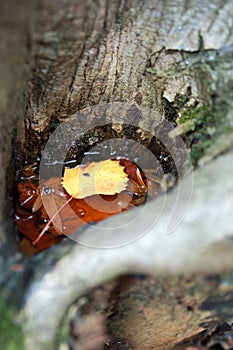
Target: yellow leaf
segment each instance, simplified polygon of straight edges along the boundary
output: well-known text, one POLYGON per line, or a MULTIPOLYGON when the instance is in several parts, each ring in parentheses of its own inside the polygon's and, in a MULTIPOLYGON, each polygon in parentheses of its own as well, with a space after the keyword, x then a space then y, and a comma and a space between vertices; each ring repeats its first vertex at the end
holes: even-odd
POLYGON ((98 162, 93 162, 85 166, 79 166, 75 168, 66 168, 64 172, 63 180, 62 184, 68 194, 77 199, 81 199, 95 194, 112 195, 122 192, 126 188, 128 181, 128 176, 124 171, 124 167, 120 165, 120 162, 116 160, 105 160, 98 162))

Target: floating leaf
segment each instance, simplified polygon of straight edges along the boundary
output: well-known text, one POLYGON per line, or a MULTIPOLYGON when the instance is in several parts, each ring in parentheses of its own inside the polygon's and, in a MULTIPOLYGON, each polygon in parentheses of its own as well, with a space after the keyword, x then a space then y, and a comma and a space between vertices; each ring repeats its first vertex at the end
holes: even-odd
POLYGON ((62 183, 64 187, 68 194, 77 199, 82 199, 89 196, 97 194, 109 195, 113 195, 121 192, 126 188, 128 181, 128 176, 124 171, 124 167, 120 165, 120 161, 114 160, 105 160, 98 162, 93 162, 85 166, 79 166, 75 168, 66 168, 64 174, 62 183))

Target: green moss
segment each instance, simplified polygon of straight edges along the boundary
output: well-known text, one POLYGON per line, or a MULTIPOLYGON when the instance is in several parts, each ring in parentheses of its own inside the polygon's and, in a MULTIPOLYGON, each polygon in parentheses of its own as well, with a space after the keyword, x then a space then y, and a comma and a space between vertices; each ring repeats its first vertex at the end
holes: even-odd
POLYGON ((69 321, 67 318, 66 323, 64 322, 58 329, 57 333, 55 337, 54 344, 55 349, 59 349, 61 345, 65 344, 67 347, 68 340, 70 336, 70 330, 69 321))
POLYGON ((153 67, 149 68, 148 69, 147 67, 146 72, 153 74, 156 74, 157 73, 157 69, 153 67))
POLYGON ((170 67, 166 69, 160 73, 160 76, 174 76, 172 75, 177 74, 177 70, 173 67, 170 67))
POLYGON ((177 102, 177 106, 182 106, 178 112, 180 116, 177 120, 177 126, 180 135, 182 135, 186 143, 191 149, 190 155, 194 166, 197 165, 198 160, 204 155, 206 150, 214 143, 217 133, 219 122, 219 118, 218 111, 208 105, 200 105, 195 108, 189 107, 185 107, 185 97, 177 102))
POLYGON ((146 72, 153 74, 155 74, 159 77, 164 77, 168 76, 166 77, 172 76, 178 72, 173 68, 175 67, 168 67, 167 69, 163 70, 159 70, 154 67, 149 67, 151 68, 146 68, 146 72))
POLYGON ((180 111, 180 117, 177 121, 177 125, 182 124, 192 120, 193 121, 195 121, 196 125, 198 124, 202 124, 207 122, 212 124, 213 120, 214 122, 216 118, 212 109, 207 105, 202 105, 192 109, 193 108, 184 109, 180 111))
POLYGON ((179 112, 183 107, 184 107, 186 102, 188 101, 188 97, 184 95, 179 95, 181 94, 177 95, 175 101, 175 105, 179 112))
POLYGON ((1 316, 0 325, 0 348, 6 350, 23 350, 24 348, 23 337, 22 332, 19 325, 15 323, 15 317, 16 311, 4 301, 4 300, 1 295, 0 298, 0 312, 1 316))

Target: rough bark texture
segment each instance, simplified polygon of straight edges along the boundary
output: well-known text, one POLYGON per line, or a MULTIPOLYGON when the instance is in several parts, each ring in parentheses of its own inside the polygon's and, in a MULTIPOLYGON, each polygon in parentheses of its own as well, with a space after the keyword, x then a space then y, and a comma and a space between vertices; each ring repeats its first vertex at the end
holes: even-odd
MULTIPOLYGON (((172 279, 151 277, 138 275, 120 277, 112 283, 107 283, 102 287, 96 288, 83 299, 72 306, 70 314, 75 314, 75 306, 77 311, 72 322, 78 328, 78 321, 82 320, 81 325, 87 323, 91 319, 98 323, 101 315, 105 315, 106 321, 106 328, 101 330, 112 345, 106 349, 136 349, 140 350, 171 349, 185 349, 191 343, 182 343, 182 340, 209 327, 219 320, 231 321, 232 314, 230 308, 232 304, 232 279, 226 273, 223 277, 215 276, 207 277, 195 276, 177 277, 172 279), (180 344, 173 347, 176 343, 180 344)), ((75 339, 73 335, 72 344, 77 344, 75 349, 83 349, 81 338, 75 339)), ((232 339, 228 337, 218 337, 219 342, 215 342, 220 345, 220 341, 226 346, 232 339)), ((199 348, 197 340, 201 336, 196 334, 196 340, 192 344, 195 349, 207 349, 204 345, 199 348)))
POLYGON ((0 131, 1 135, 0 142, 0 180, 1 184, 0 195, 0 247, 9 239, 13 245, 12 235, 9 235, 13 232, 12 225, 12 215, 9 210, 10 206, 6 204, 6 199, 9 194, 6 189, 7 185, 12 184, 15 165, 12 159, 12 142, 16 135, 17 126, 19 126, 19 118, 23 123, 23 116, 26 104, 26 100, 23 92, 26 87, 26 75, 27 39, 27 29, 28 17, 32 9, 32 1, 29 6, 28 1, 22 1, 20 8, 17 1, 9 1, 1 3, 0 20, 0 29, 1 35, 0 54, 1 58, 0 71, 1 78, 0 95, 0 131), (6 232, 10 233, 6 239, 6 232), (17 8, 17 14, 14 9, 17 8))
MULTIPOLYGON (((36 161, 51 132, 63 121, 68 120, 72 114, 87 107, 112 102, 136 103, 142 108, 148 107, 165 118, 179 125, 173 134, 183 135, 187 145, 192 147, 193 160, 202 165, 231 147, 233 142, 232 133, 233 126, 232 107, 232 54, 233 40, 232 25, 233 12, 231 0, 200 1, 108 0, 91 1, 45 0, 37 2, 37 9, 33 12, 33 1, 25 1, 18 7, 13 0, 3 5, 1 32, 7 31, 0 49, 4 59, 6 68, 1 68, 1 74, 4 84, 1 85, 2 113, 1 124, 1 159, 0 181, 5 184, 6 167, 12 154, 11 141, 12 130, 17 126, 16 168, 36 161), (23 94, 26 74, 22 67, 27 57, 29 73, 26 98, 23 94), (27 49, 25 27, 32 12, 31 24, 27 49), (187 120, 187 115, 193 108, 195 112, 187 120), (9 14, 15 6, 16 11, 9 14)), ((122 250, 110 250, 102 251, 73 246, 72 242, 55 247, 37 257, 25 258, 17 254, 3 261, 1 285, 5 286, 4 294, 19 304, 25 302, 23 313, 25 323, 24 328, 27 349, 50 349, 59 323, 69 304, 96 285, 109 279, 130 271, 148 272, 153 274, 185 272, 215 272, 231 266, 232 244, 211 245, 223 238, 230 237, 233 231, 229 229, 232 209, 232 184, 227 175, 229 158, 232 163, 232 154, 197 172, 191 213, 177 235, 163 236, 159 243, 152 230, 151 235, 122 250), (184 249, 175 261, 170 262, 158 247, 162 247, 172 258, 182 242, 184 249), (22 272, 13 272, 15 264, 21 264, 22 272), (187 254, 191 246, 196 252, 196 257, 187 254), (202 206, 205 198, 209 198, 207 210, 202 206), (207 186, 212 174, 213 178, 212 188, 207 186), (217 185, 218 189, 216 196, 212 193, 217 185), (57 261, 70 250, 66 258, 57 261), (216 251, 221 253, 216 261, 216 251), (215 215, 221 215, 220 222, 215 215), (191 225, 197 219, 199 224, 191 225), (220 175, 219 166, 224 170, 220 175), (14 296, 16 287, 19 293, 14 296), (203 231, 207 233, 202 240, 203 231), (64 280, 60 279, 62 270, 64 280), (204 247, 208 252, 203 255, 204 247)), ((6 222, 4 212, 1 208, 1 240, 6 242, 6 233, 11 225, 6 222)), ((4 184, 0 194, 0 203, 5 203, 4 184)), ((151 141, 151 135, 146 135, 143 141, 147 146, 151 141)), ((169 207, 159 223, 167 222, 169 207)), ((172 192, 168 198, 168 203, 176 197, 172 192)), ((90 118, 83 122, 91 123, 90 118)), ((92 116, 84 113, 84 117, 92 116)), ((154 212, 152 203, 150 209, 154 212)))
POLYGON ((26 153, 30 160, 35 160, 51 129, 61 120, 67 119, 75 112, 88 106, 115 101, 126 102, 136 99, 140 104, 157 110, 164 114, 176 96, 190 94, 195 103, 202 101, 210 102, 211 87, 208 80, 212 79, 211 72, 196 69, 197 62, 211 60, 215 50, 221 50, 233 44, 232 31, 232 7, 230 1, 214 1, 210 4, 196 1, 132 1, 116 0, 109 2, 105 0, 95 1, 73 1, 64 0, 56 2, 41 1, 31 33, 30 43, 31 47, 30 69, 33 74, 31 81, 27 108, 25 141, 26 153), (157 74, 153 76, 148 68, 156 66, 157 74), (204 50, 210 50, 208 56, 203 55, 204 50), (171 75, 171 70, 176 73, 171 75))

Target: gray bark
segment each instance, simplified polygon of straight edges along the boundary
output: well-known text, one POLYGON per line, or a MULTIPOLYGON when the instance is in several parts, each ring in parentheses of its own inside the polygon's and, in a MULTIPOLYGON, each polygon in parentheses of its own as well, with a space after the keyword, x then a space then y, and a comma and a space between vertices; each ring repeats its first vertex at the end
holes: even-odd
POLYGON ((211 103, 212 86, 210 82, 213 78, 211 72, 195 69, 197 62, 205 62, 212 59, 217 50, 224 51, 233 44, 231 15, 232 11, 231 1, 213 1, 210 6, 209 2, 197 1, 125 1, 118 0, 110 2, 104 1, 92 1, 78 2, 61 1, 55 5, 42 0, 31 33, 31 48, 30 69, 32 73, 27 107, 25 145, 29 160, 34 161, 46 139, 52 122, 64 121, 79 110, 89 106, 119 101, 126 102, 136 99, 142 106, 155 109, 164 114, 166 102, 172 103, 179 94, 184 95, 190 90, 193 103, 203 101, 211 103), (156 62, 157 75, 150 74, 146 69, 156 62), (170 70, 175 70, 175 74, 165 73, 170 70))
POLYGON ((0 193, 0 247, 8 248, 14 243, 13 234, 11 206, 7 199, 12 189, 12 184, 14 180, 15 163, 12 158, 13 154, 12 146, 17 130, 23 122, 23 119, 26 106, 26 100, 23 94, 26 88, 27 77, 26 60, 28 52, 27 47, 27 32, 28 20, 33 8, 33 2, 23 1, 19 7, 17 1, 10 1, 1 3, 0 24, 1 39, 0 52, 1 59, 0 70, 1 79, 0 94, 0 179, 1 184, 0 193))

